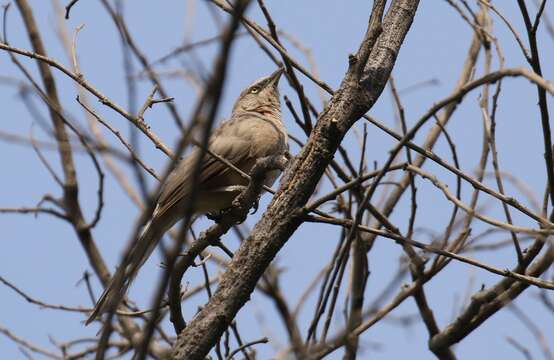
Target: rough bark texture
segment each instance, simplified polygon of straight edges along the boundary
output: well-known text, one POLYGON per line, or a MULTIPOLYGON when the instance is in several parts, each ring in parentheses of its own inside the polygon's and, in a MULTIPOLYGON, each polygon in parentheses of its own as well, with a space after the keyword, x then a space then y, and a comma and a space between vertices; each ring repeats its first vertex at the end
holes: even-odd
POLYGON ((174 349, 174 359, 202 359, 210 350, 241 308, 249 299, 258 280, 277 253, 301 223, 301 210, 310 197, 341 141, 353 123, 372 107, 385 86, 403 40, 411 25, 419 2, 411 0, 397 0, 392 3, 383 21, 382 32, 375 31, 375 24, 370 24, 357 56, 351 57, 349 69, 339 89, 335 94, 327 107, 320 115, 316 125, 306 145, 287 171, 276 194, 269 207, 248 238, 244 241, 221 279, 220 285, 208 304, 203 308, 179 336, 174 349))

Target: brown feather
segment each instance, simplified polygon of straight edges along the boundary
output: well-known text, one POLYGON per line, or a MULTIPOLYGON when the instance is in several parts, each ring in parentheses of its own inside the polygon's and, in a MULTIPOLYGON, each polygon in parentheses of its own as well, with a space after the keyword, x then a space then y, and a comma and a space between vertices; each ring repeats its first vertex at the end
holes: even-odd
MULTIPOLYGON (((229 187, 236 185, 247 185, 247 181, 224 163, 206 153, 201 161, 198 185, 193 189, 193 173, 195 165, 203 152, 196 148, 192 153, 180 162, 168 177, 160 191, 157 205, 151 220, 135 243, 129 255, 117 270, 95 307, 87 322, 89 323, 111 306, 119 303, 142 265, 150 255, 164 233, 183 217, 183 212, 190 200, 193 191, 198 194, 193 209, 194 213, 214 212, 230 207, 234 198, 238 195, 237 189, 230 191, 229 187)), ((282 154, 288 151, 287 134, 282 122, 277 85, 281 70, 256 82, 243 91, 236 102, 230 120, 223 123, 213 131, 208 146, 211 151, 224 158, 244 172, 248 174, 259 158, 282 154)), ((265 184, 271 186, 280 171, 273 171, 267 174, 265 184)))

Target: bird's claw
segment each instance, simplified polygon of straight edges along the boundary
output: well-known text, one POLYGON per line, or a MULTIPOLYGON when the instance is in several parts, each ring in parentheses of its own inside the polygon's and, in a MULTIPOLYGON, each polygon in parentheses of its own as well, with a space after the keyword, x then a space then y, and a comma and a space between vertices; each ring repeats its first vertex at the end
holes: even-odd
POLYGON ((252 205, 252 212, 251 210, 250 215, 255 214, 257 211, 259 207, 259 203, 261 196, 262 195, 258 195, 254 201, 254 203, 252 205))

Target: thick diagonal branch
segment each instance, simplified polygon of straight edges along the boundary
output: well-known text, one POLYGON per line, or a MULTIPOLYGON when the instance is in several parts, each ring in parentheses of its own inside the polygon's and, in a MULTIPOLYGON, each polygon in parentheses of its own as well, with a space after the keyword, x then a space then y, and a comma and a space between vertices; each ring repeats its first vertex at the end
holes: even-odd
POLYGON ((210 300, 178 337, 174 350, 174 359, 201 359, 206 355, 241 308, 248 300, 258 281, 271 261, 302 222, 302 209, 310 197, 348 129, 367 111, 371 108, 383 90, 395 62, 400 46, 412 23, 418 3, 413 0, 397 0, 392 3, 383 21, 383 30, 371 48, 367 49, 369 30, 366 36, 357 56, 351 57, 349 69, 339 88, 324 111, 320 115, 307 143, 286 173, 279 189, 261 220, 257 223, 251 234, 241 245, 222 277, 219 287, 210 300), (364 62, 365 54, 369 54, 364 62))
POLYGON ((234 225, 244 221, 250 209, 257 200, 263 189, 265 175, 268 171, 276 169, 284 169, 284 161, 282 156, 260 158, 251 170, 249 185, 243 189, 233 202, 233 208, 198 238, 184 254, 180 256, 171 274, 169 293, 169 300, 171 320, 177 333, 180 332, 185 328, 185 322, 183 318, 181 307, 181 289, 180 285, 183 275, 194 263, 195 258, 199 255, 210 245, 216 244, 223 235, 234 225))

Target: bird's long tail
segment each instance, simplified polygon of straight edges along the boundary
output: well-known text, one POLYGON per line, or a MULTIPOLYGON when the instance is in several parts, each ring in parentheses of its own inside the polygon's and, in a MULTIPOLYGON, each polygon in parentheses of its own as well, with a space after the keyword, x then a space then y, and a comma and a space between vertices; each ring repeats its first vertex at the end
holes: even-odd
POLYGON ((140 268, 151 254, 164 231, 159 227, 151 223, 147 225, 130 252, 119 268, 116 271, 101 296, 98 300, 92 312, 86 322, 86 326, 97 318, 97 317, 106 312, 113 307, 117 307, 126 294, 131 283, 136 276, 140 268))

